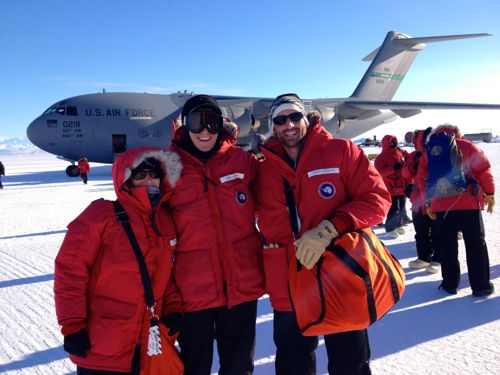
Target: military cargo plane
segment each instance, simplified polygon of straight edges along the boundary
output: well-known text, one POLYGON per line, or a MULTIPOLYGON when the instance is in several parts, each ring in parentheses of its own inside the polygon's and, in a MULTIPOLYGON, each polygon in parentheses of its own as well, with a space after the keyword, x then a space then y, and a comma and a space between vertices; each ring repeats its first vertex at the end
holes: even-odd
MULTIPOLYGON (((84 156, 91 162, 112 163, 117 155, 129 148, 145 145, 167 148, 173 135, 183 104, 194 93, 180 92, 166 95, 142 93, 113 93, 103 92, 72 97, 58 102, 51 106, 28 126, 27 135, 31 142, 42 149, 72 163, 65 171, 70 176, 78 176, 78 170, 73 162, 84 156)), ((317 110, 322 114, 324 126, 336 137, 352 138, 399 117, 406 118, 420 113, 422 109, 500 109, 500 104, 489 104, 391 101, 394 95, 418 53, 427 43, 490 36, 486 33, 424 37, 414 37, 395 31, 389 31, 381 46, 362 59, 371 63, 352 95, 346 98, 304 99, 306 110, 317 110)), ((253 138, 268 134, 267 113, 273 98, 214 96, 221 106, 224 116, 233 119, 240 127, 238 143, 243 146, 248 146, 253 138)))

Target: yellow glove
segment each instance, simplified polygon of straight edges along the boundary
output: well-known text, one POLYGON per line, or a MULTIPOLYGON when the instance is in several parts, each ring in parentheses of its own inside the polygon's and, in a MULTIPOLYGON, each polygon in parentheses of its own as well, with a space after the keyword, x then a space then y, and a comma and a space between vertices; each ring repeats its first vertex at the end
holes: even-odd
POLYGON ((491 214, 495 205, 495 198, 493 194, 488 194, 484 196, 484 200, 488 207, 487 208, 487 212, 491 214))
POLYGON ((430 206, 426 206, 427 215, 428 215, 431 220, 436 220, 436 216, 433 212, 430 206))
POLYGON ((318 226, 304 233, 301 238, 295 241, 294 244, 297 247, 296 256, 301 264, 308 269, 312 269, 324 252, 326 248, 334 238, 338 237, 339 234, 333 224, 328 220, 323 220, 318 226))

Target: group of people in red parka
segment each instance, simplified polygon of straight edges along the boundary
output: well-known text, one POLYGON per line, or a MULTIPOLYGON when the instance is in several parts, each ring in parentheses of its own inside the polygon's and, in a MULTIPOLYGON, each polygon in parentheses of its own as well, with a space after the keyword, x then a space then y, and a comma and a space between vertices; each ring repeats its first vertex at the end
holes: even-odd
MULTIPOLYGON (((318 337, 304 337, 299 330, 287 288, 287 268, 297 262, 312 270, 332 240, 344 233, 376 225, 389 215, 386 229, 392 232, 409 219, 402 216, 401 202, 393 196, 404 196, 405 188, 389 176, 403 176, 405 160, 411 156, 398 151, 383 163, 391 165, 380 172, 352 141, 334 138, 322 125, 320 115, 306 113, 302 100, 295 94, 284 94, 276 98, 270 107, 268 118, 271 137, 258 151, 258 157, 236 146, 237 126, 223 115, 223 111, 215 99, 206 95, 193 96, 184 104, 169 151, 151 147, 130 149, 119 156, 113 164, 113 181, 118 203, 105 200, 95 201, 71 223, 56 259, 54 289, 57 318, 64 338, 64 349, 76 365, 78 375, 140 374, 152 353, 147 343, 155 342, 155 324, 167 327, 169 336, 178 342, 184 374, 211 374, 214 341, 219 355, 219 374, 253 374, 258 299, 267 292, 273 308, 273 338, 276 346, 275 373, 281 375, 316 374, 316 352, 318 337), (297 234, 293 230, 284 184, 292 191, 296 202, 295 219, 299 226, 297 234), (149 305, 144 279, 144 268, 150 281, 154 303, 149 305), (142 254, 144 265, 140 264, 136 249, 142 254), (128 232, 135 234, 135 245, 128 232)), ((333 334, 324 336, 330 375, 371 375, 368 333, 366 329, 333 334)), ((472 290, 485 292, 490 278, 477 280, 472 290)), ((389 137, 384 149, 397 150, 397 139, 389 137)), ((447 276, 442 288, 456 287, 453 276, 447 276)), ((441 221, 445 221, 437 203, 432 206, 441 221)), ((493 197, 495 187, 484 185, 483 190, 493 197)), ((463 229, 465 238, 472 240, 472 231, 463 229)))
POLYGON ((404 195, 408 196, 412 204, 412 219, 415 232, 415 239, 417 258, 409 262, 410 269, 424 269, 430 273, 437 273, 441 269, 442 282, 439 288, 452 295, 456 294, 460 284, 460 266, 458 258, 458 243, 459 233, 463 238, 465 247, 468 273, 472 294, 477 297, 484 297, 493 293, 494 287, 490 280, 489 260, 481 211, 487 206, 487 212, 492 213, 495 203, 495 187, 489 161, 483 151, 474 143, 462 137, 458 127, 445 123, 433 129, 417 130, 413 133, 414 152, 410 153, 398 148, 396 136, 386 135, 382 141, 382 152, 375 160, 375 165, 380 172, 392 197, 392 204, 385 223, 386 234, 391 238, 397 238, 402 232, 404 204, 404 195), (429 188, 429 153, 433 154, 440 151, 441 147, 429 148, 431 138, 444 133, 456 144, 456 155, 455 162, 463 175, 466 182, 463 188, 455 193, 444 196, 429 188))

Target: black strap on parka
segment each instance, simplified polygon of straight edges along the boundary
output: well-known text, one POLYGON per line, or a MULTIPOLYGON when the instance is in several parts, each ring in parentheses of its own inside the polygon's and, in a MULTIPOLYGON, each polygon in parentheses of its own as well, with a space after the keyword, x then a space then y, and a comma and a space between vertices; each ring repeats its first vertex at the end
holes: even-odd
POLYGON ((133 231, 131 227, 129 217, 122 205, 117 200, 113 202, 116 216, 119 222, 123 227, 128 237, 133 249, 138 262, 142 281, 144 289, 145 297, 148 309, 152 309, 155 305, 155 301, 152 287, 151 282, 143 254, 138 243, 133 231))

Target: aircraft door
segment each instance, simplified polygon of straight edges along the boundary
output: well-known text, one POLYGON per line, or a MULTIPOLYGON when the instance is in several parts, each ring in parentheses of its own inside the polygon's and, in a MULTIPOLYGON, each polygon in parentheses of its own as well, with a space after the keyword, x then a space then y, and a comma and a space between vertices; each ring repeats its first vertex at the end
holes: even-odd
POLYGON ((126 151, 126 134, 112 134, 112 142, 113 156, 113 160, 115 160, 119 155, 125 151, 126 151))

